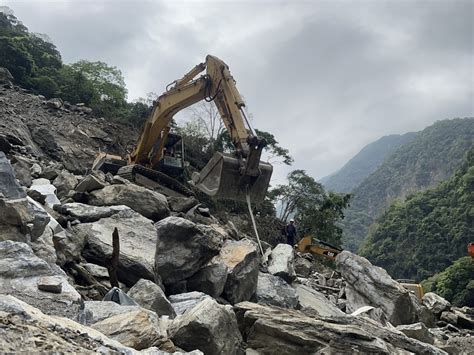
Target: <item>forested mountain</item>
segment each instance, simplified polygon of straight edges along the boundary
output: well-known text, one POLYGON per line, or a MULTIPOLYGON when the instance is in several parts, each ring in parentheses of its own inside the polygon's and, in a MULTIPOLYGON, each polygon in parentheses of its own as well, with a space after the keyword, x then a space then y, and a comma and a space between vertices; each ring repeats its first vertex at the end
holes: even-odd
POLYGON ((474 118, 458 119, 439 121, 418 133, 415 139, 400 147, 383 162, 376 171, 369 176, 356 188, 352 191, 353 195, 351 205, 345 212, 346 217, 343 223, 344 233, 343 243, 346 248, 356 250, 362 242, 374 220, 396 200, 402 200, 411 193, 435 186, 440 182, 450 177, 460 165, 466 153, 474 144, 474 118))
POLYGON ((467 252, 467 245, 474 235, 474 147, 467 154, 465 161, 452 178, 439 184, 436 188, 416 193, 408 197, 404 203, 400 202, 394 203, 378 220, 361 249, 361 254, 374 263, 386 269, 395 278, 414 278, 420 281, 434 274, 443 270, 461 257, 466 256, 467 252))
POLYGON ((385 136, 367 145, 356 155, 350 160, 338 171, 328 176, 321 179, 321 182, 328 190, 338 192, 350 192, 379 167, 387 156, 394 152, 398 147, 411 141, 416 137, 415 131, 401 135, 391 135, 385 136))
POLYGON ((8 69, 12 75, 16 84, 36 94, 40 94, 48 98, 58 97, 73 104, 83 103, 94 109, 95 113, 109 119, 118 119, 139 126, 148 114, 150 104, 144 99, 131 103, 127 102, 127 91, 122 73, 119 69, 100 61, 94 62, 82 60, 72 64, 63 64, 60 52, 47 36, 30 32, 26 26, 13 15, 11 10, 5 7, 0 7, 0 66, 8 69))

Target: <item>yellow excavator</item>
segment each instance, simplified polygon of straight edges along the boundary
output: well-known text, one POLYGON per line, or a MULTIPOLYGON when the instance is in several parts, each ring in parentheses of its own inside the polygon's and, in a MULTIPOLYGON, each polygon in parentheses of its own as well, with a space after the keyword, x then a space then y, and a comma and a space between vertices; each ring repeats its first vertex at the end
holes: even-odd
MULTIPOLYGON (((307 235, 300 240, 296 246, 295 244, 295 250, 301 253, 309 253, 315 255, 319 255, 329 259, 334 260, 338 254, 342 252, 343 250, 328 243, 317 239, 312 237, 311 235, 307 235)), ((417 298, 421 300, 424 295, 424 291, 421 284, 417 283, 415 280, 401 279, 396 280, 404 287, 415 294, 417 298)))
POLYGON ((97 169, 114 172, 133 181, 139 176, 167 184, 176 185, 172 178, 182 174, 184 167, 184 147, 181 137, 170 132, 170 126, 173 116, 180 111, 200 101, 214 102, 232 141, 235 150, 232 154, 216 153, 200 173, 193 174, 192 181, 197 188, 210 196, 238 200, 245 200, 248 193, 253 202, 262 201, 268 188, 273 168, 270 164, 261 161, 262 150, 266 145, 265 140, 255 135, 248 121, 243 109, 245 105, 227 65, 217 57, 208 55, 205 61, 196 66, 181 78, 169 84, 165 91, 154 103, 152 111, 144 126, 134 151, 125 158, 105 153, 99 153, 93 165, 93 170, 97 169), (196 78, 198 74, 205 73, 196 78))

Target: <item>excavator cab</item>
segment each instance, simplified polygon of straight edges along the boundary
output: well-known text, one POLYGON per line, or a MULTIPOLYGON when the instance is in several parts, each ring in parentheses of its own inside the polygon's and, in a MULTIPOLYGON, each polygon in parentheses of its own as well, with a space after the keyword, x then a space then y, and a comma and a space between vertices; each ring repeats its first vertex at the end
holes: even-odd
POLYGON ((163 157, 160 161, 157 170, 161 171, 166 174, 174 178, 182 176, 184 169, 185 160, 184 159, 184 145, 183 141, 182 136, 170 132, 167 136, 166 142, 164 146, 164 150, 163 157))
POLYGON ((192 177, 194 185, 199 189, 208 195, 219 198, 245 201, 248 193, 252 202, 258 202, 263 201, 270 183, 273 168, 270 164, 263 162, 259 162, 258 172, 255 176, 241 175, 241 164, 240 160, 229 154, 218 152, 217 151, 200 173, 194 173, 192 177))

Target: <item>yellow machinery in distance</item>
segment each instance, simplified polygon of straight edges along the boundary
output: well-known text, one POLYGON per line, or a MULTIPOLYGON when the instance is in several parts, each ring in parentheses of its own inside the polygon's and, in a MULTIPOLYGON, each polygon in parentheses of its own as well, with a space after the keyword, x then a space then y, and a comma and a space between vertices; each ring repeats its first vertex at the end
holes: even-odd
POLYGON ((330 259, 334 260, 336 257, 342 250, 323 241, 316 239, 311 236, 305 236, 300 240, 296 246, 296 251, 303 253, 310 253, 314 255, 320 255, 330 259))
MULTIPOLYGON (((116 169, 118 174, 132 179, 137 173, 158 180, 165 177, 159 172, 174 164, 178 171, 182 168, 184 147, 179 155, 181 162, 172 159, 177 155, 169 153, 177 149, 177 144, 169 144, 171 120, 176 113, 200 101, 214 102, 232 141, 235 150, 232 154, 216 153, 200 173, 193 175, 192 179, 196 187, 210 196, 244 201, 248 192, 253 201, 262 201, 268 188, 273 168, 270 164, 261 162, 262 149, 266 146, 265 140, 258 137, 253 133, 243 110, 245 105, 227 65, 217 57, 208 55, 205 62, 199 64, 181 78, 168 85, 167 90, 155 102, 151 114, 145 123, 142 133, 134 150, 125 160, 120 157, 100 152, 93 165, 93 169, 116 169), (196 76, 205 71, 205 75, 196 76)), ((179 141, 178 136, 174 141, 179 141)))
MULTIPOLYGON (((334 260, 338 254, 342 252, 343 250, 332 245, 326 242, 316 239, 309 235, 302 238, 295 247, 296 251, 303 253, 310 253, 314 255, 320 255, 329 259, 334 260)), ((405 288, 415 294, 417 298, 421 300, 424 294, 424 291, 421 284, 418 283, 414 280, 401 279, 396 280, 405 288)))

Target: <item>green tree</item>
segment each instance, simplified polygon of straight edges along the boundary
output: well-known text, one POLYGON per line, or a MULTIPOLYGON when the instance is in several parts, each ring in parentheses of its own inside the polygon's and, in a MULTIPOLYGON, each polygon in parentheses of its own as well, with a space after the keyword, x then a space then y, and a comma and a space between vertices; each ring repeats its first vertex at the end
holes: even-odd
POLYGON ((450 266, 443 271, 425 280, 422 284, 426 292, 435 292, 449 301, 455 306, 461 307, 464 306, 474 307, 474 262, 471 257, 467 256, 457 260, 450 266))
POLYGON ((92 86, 94 93, 91 99, 90 105, 99 115, 110 116, 114 114, 121 114, 123 117, 123 111, 126 106, 126 101, 127 91, 122 73, 117 67, 112 67, 101 61, 91 62, 86 60, 82 60, 69 66, 73 72, 82 74, 92 86))
POLYGON ((349 194, 326 193, 322 185, 315 181, 312 177, 308 176, 304 170, 295 170, 288 174, 288 184, 284 185, 280 185, 271 190, 269 194, 270 199, 275 202, 280 210, 279 217, 283 222, 294 216, 296 220, 299 228, 300 234, 310 234, 318 238, 339 246, 341 243, 342 230, 339 225, 340 221, 344 218, 343 210, 348 206, 350 198, 349 194))

